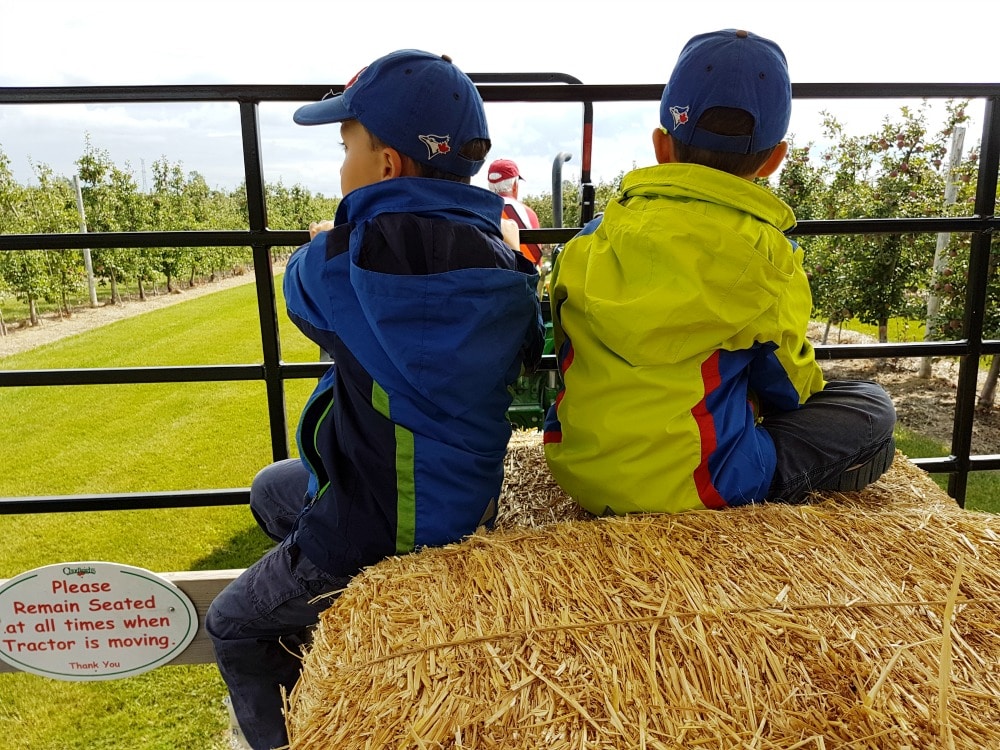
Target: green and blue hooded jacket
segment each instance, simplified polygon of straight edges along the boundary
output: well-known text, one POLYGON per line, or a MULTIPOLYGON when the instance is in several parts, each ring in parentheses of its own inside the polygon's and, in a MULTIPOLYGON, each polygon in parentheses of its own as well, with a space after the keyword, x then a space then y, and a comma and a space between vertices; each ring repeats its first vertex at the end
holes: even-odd
POLYGON ((791 208, 767 190, 750 181, 695 164, 666 164, 635 170, 625 176, 620 197, 609 206, 593 233, 576 236, 558 256, 550 282, 554 338, 564 386, 547 415, 544 440, 547 462, 556 480, 581 506, 598 515, 637 512, 669 512, 747 504, 765 499, 775 470, 775 446, 759 418, 769 410, 793 410, 825 385, 806 334, 812 303, 800 248, 783 234, 796 223, 791 208))
POLYGON ((296 522, 295 538, 307 558, 334 576, 349 576, 385 557, 455 541, 494 521, 503 474, 503 462, 511 430, 505 414, 511 403, 510 386, 524 370, 536 367, 543 344, 543 330, 536 290, 538 275, 531 263, 503 243, 499 224, 503 200, 483 189, 448 181, 423 178, 397 178, 351 191, 339 205, 332 231, 319 234, 291 257, 285 273, 284 290, 289 316, 309 338, 331 355, 333 363, 314 390, 302 414, 297 437, 300 455, 312 474, 312 500, 296 522))

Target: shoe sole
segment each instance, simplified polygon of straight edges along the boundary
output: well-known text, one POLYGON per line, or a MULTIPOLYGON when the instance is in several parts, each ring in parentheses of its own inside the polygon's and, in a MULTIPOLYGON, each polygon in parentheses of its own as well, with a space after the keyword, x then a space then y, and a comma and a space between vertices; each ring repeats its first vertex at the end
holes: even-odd
POLYGON ((890 467, 895 456, 895 446, 894 439, 890 439, 882 449, 865 463, 858 467, 845 472, 832 489, 836 491, 845 492, 860 491, 883 475, 890 467))

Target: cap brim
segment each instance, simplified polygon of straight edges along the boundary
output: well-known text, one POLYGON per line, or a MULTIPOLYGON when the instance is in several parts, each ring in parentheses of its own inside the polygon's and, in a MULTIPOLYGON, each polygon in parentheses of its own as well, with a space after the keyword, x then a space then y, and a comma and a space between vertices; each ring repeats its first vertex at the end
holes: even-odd
POLYGON ((305 125, 313 125, 333 123, 352 119, 356 116, 349 111, 344 101, 344 96, 339 94, 320 101, 305 105, 296 110, 293 116, 293 120, 296 124, 305 125))

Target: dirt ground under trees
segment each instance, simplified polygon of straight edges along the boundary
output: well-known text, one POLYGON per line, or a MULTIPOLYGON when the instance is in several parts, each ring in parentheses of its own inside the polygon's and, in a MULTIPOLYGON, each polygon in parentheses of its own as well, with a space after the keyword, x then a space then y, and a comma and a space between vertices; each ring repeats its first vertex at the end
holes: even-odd
MULTIPOLYGON (((867 379, 880 383, 893 398, 899 423, 915 432, 937 440, 947 447, 951 445, 958 374, 958 366, 955 360, 934 358, 930 378, 921 378, 919 374, 921 358, 890 358, 882 360, 838 360, 820 363, 828 379, 867 379)), ((1000 414, 998 410, 977 408, 972 439, 973 452, 981 454, 1000 453, 1000 414)), ((831 332, 828 343, 872 343, 871 339, 855 333, 845 331, 838 337, 836 332, 831 332)), ((823 325, 813 324, 810 328, 810 337, 816 344, 822 339, 823 325)), ((980 369, 978 389, 981 393, 986 376, 986 369, 980 369)))
MULTIPOLYGON (((900 423, 913 431, 935 439, 949 447, 951 440, 958 368, 953 360, 935 360, 930 378, 919 378, 920 359, 893 358, 885 360, 837 360, 821 363, 828 379, 869 379, 880 383, 893 397, 900 423)), ((40 325, 32 327, 22 323, 7 324, 7 336, 0 335, 0 369, 3 357, 18 353, 122 319, 254 281, 254 274, 246 274, 150 297, 143 301, 126 299, 121 305, 103 305, 96 308, 83 307, 75 310, 69 317, 44 316, 40 325)), ((1000 415, 997 410, 979 410, 976 416, 972 449, 977 453, 1000 453, 1000 415)), ((828 343, 861 343, 866 340, 856 333, 832 331, 828 343)), ((810 336, 817 344, 821 340, 824 326, 815 323, 810 329, 810 336)), ((985 376, 984 370, 980 375, 980 384, 985 376)))

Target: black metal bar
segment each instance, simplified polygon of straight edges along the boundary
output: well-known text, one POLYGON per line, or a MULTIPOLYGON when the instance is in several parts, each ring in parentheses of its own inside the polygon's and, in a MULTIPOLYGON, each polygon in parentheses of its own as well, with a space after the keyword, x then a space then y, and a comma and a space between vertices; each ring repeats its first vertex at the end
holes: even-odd
MULTIPOLYGON (((293 102, 318 100, 328 93, 343 91, 343 85, 312 85, 176 85, 160 86, 0 87, 0 104, 117 103, 181 102, 293 102)), ((649 84, 576 84, 569 86, 553 86, 546 82, 533 84, 491 83, 474 79, 484 101, 541 102, 655 101, 660 99, 665 82, 649 84)), ((795 99, 986 98, 1000 96, 1000 83, 793 83, 792 92, 795 99)), ((534 74, 526 73, 513 76, 522 80, 527 76, 551 77, 551 83, 573 82, 559 79, 565 74, 550 73, 534 74)), ((474 74, 482 79, 492 74, 474 74)))
MULTIPOLYGON (((211 382, 265 380, 264 366, 260 364, 241 365, 165 366, 157 367, 65 369, 41 370, 0 370, 0 387, 21 387, 211 382)), ((968 343, 959 341, 943 342, 921 342, 861 345, 853 344, 815 345, 817 360, 840 360, 886 358, 920 358, 928 356, 959 357, 968 354, 968 343)), ((277 366, 277 377, 282 380, 318 378, 329 368, 328 362, 310 363, 282 363, 277 366)), ((1000 354, 1000 339, 981 343, 982 354, 1000 354)), ((540 370, 558 370, 555 355, 547 355, 541 359, 540 370)))
MULTIPOLYGON (((50 369, 46 370, 0 370, 0 387, 29 387, 83 385, 106 385, 265 380, 265 367, 261 364, 236 365, 165 366, 121 368, 50 369)), ((329 367, 329 363, 318 362, 314 363, 284 363, 277 365, 277 375, 281 380, 319 378, 329 367)))
MULTIPOLYGON (((261 336, 264 376, 269 418, 270 437, 273 461, 289 458, 284 388, 280 372, 281 358, 275 286, 269 245, 255 243, 252 247, 256 285, 259 324, 261 336)), ((267 228, 267 209, 260 141, 257 104, 252 102, 240 102, 240 108, 249 221, 250 230, 263 231, 267 228)))
POLYGON ((540 84, 550 84, 561 83, 578 85, 583 83, 579 78, 564 73, 552 72, 528 72, 524 73, 467 73, 468 77, 476 84, 507 84, 511 83, 540 84))
POLYGON ((0 498, 0 514, 17 514, 150 509, 158 508, 203 507, 244 504, 249 501, 249 488, 139 493, 36 496, 9 498, 0 498))
POLYGON ((308 240, 308 232, 304 230, 281 230, 251 229, 247 230, 203 230, 181 231, 119 232, 0 235, 0 250, 48 250, 127 247, 142 248, 173 247, 190 247, 287 246, 295 247, 308 240))
MULTIPOLYGON (((969 344, 969 353, 960 358, 951 452, 957 458, 957 470, 949 475, 949 493, 964 508, 971 459, 976 400, 978 396, 978 375, 982 349, 982 337, 987 298, 991 250, 991 231, 975 231, 971 239, 965 316, 963 329, 969 344)), ((994 216, 996 209, 997 174, 1000 167, 1000 97, 995 96, 986 100, 974 212, 980 216, 994 216)))
POLYGON ((235 381, 258 380, 263 379, 263 369, 260 364, 245 365, 175 366, 119 368, 56 369, 46 370, 0 370, 0 387, 137 384, 235 381))
MULTIPOLYGON (((954 473, 960 470, 958 457, 954 456, 946 457, 912 458, 910 460, 919 467, 931 473, 954 473)), ((969 471, 1000 471, 1000 455, 996 454, 971 456, 969 460, 969 471)))
MULTIPOLYGON (((138 248, 165 247, 230 247, 234 246, 297 247, 309 240, 308 232, 304 230, 270 230, 264 228, 245 230, 207 230, 152 232, 102 232, 86 233, 0 235, 0 251, 29 250, 71 250, 89 248, 133 247, 138 248)), ((804 220, 787 233, 794 236, 913 233, 967 233, 1000 231, 1000 217, 990 214, 959 217, 930 217, 828 220, 804 220)), ((521 230, 534 241, 541 243, 568 241, 579 231, 573 228, 521 230)))
MULTIPOLYGON (((249 488, 139 493, 68 495, 0 498, 0 515, 65 512, 76 512, 165 508, 205 507, 246 504, 249 499, 249 488)), ((915 465, 931 473, 941 473, 957 471, 958 463, 954 457, 942 458, 923 458, 911 459, 915 465)), ((970 460, 972 471, 1000 471, 1000 454, 973 456, 970 460)))
POLYGON ((954 233, 986 231, 992 228, 1000 228, 1000 221, 991 216, 969 216, 967 217, 926 217, 879 219, 825 220, 805 220, 798 223, 788 234, 792 236, 860 234, 927 233, 950 232, 954 233))

